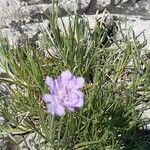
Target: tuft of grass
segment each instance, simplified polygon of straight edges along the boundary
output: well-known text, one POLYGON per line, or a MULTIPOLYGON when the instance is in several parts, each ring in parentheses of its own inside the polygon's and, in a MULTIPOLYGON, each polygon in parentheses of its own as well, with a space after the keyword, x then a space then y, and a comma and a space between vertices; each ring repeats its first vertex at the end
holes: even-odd
MULTIPOLYGON (((6 39, 1 38, 0 50, 1 56, 1 66, 7 74, 7 78, 0 78, 0 82, 4 84, 7 94, 3 94, 0 98, 0 115, 4 120, 0 122, 0 129, 4 132, 1 134, 13 137, 13 141, 17 145, 15 138, 16 135, 21 136, 36 133, 41 138, 45 140, 44 147, 48 149, 75 149, 79 150, 83 149, 96 150, 116 150, 128 148, 132 146, 138 148, 137 143, 142 140, 136 136, 137 130, 142 125, 137 108, 135 107, 148 98, 150 78, 150 63, 142 57, 140 45, 134 36, 126 35, 120 41, 116 41, 113 34, 110 36, 109 32, 106 32, 104 18, 97 20, 97 24, 95 28, 91 30, 85 18, 77 15, 73 16, 69 16, 69 27, 67 30, 62 19, 62 23, 65 31, 61 32, 57 24, 57 13, 54 11, 50 16, 50 29, 43 32, 42 44, 44 51, 40 51, 36 48, 27 43, 22 47, 11 47, 6 39), (54 77, 58 76, 62 71, 68 69, 76 75, 85 77, 86 84, 83 90, 85 97, 84 107, 72 113, 68 111, 64 117, 53 116, 47 113, 45 106, 42 100, 42 95, 48 90, 43 81, 47 75, 54 77), (54 56, 49 50, 54 50, 54 56)), ((114 25, 114 32, 118 32, 114 25)), ((42 144, 36 149, 41 149, 42 144)))

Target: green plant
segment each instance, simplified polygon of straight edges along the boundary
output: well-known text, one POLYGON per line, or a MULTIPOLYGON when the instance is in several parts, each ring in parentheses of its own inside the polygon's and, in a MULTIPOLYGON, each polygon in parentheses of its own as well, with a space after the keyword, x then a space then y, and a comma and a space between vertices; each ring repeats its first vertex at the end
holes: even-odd
POLYGON ((83 149, 118 150, 135 143, 139 139, 134 137, 141 123, 138 112, 135 108, 145 99, 147 98, 146 92, 149 92, 149 85, 150 81, 149 74, 150 67, 149 62, 143 59, 141 53, 141 48, 136 38, 129 35, 123 37, 121 41, 116 41, 111 37, 107 38, 108 36, 106 33, 104 25, 104 19, 97 20, 97 26, 92 30, 90 29, 89 24, 83 16, 83 18, 77 15, 73 16, 69 16, 69 28, 66 28, 62 19, 62 23, 65 31, 61 32, 57 25, 57 13, 54 11, 50 16, 50 29, 43 32, 42 46, 45 51, 43 52, 39 50, 27 43, 22 47, 11 47, 7 41, 2 38, 0 50, 1 56, 1 66, 5 71, 7 75, 7 78, 0 78, 0 82, 5 84, 6 91, 8 92, 0 97, 0 115, 5 119, 0 124, 0 130, 2 130, 4 135, 21 135, 35 133, 45 140, 45 148, 50 149, 76 149, 80 150, 83 149), (65 116, 61 117, 51 115, 46 112, 45 105, 42 100, 42 95, 48 90, 44 82, 46 76, 56 77, 63 71, 67 69, 79 76, 83 76, 86 80, 86 84, 83 91, 85 94, 84 103, 84 107, 74 112, 67 112, 65 116), (112 40, 115 46, 108 47, 107 43, 111 43, 112 40), (50 51, 51 49, 55 51, 53 56, 50 51), (145 67, 143 71, 141 67, 143 63, 145 67), (139 94, 139 91, 143 92, 145 94, 139 94))

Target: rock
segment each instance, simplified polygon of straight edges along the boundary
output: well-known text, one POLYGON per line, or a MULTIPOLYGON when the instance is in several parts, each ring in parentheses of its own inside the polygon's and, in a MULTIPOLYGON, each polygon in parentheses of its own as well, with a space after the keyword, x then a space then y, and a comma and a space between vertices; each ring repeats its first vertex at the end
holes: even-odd
POLYGON ((129 0, 115 0, 114 4, 115 2, 115 6, 116 5, 125 3, 131 1, 129 0))
POLYGON ((117 5, 121 3, 123 1, 119 0, 115 0, 115 5, 117 5))
POLYGON ((26 38, 31 39, 38 33, 38 31, 46 30, 44 29, 48 28, 49 24, 49 21, 47 20, 42 21, 44 22, 36 23, 32 23, 24 25, 21 26, 22 31, 25 36, 26 34, 26 38))
POLYGON ((111 0, 98 0, 96 5, 95 8, 99 10, 102 10, 106 7, 111 4, 111 0))
POLYGON ((91 13, 89 14, 94 13, 98 10, 101 11, 102 11, 111 4, 111 0, 91 0, 89 4, 88 9, 86 12, 91 13))
POLYGON ((24 12, 25 13, 27 13, 25 14, 31 17, 31 18, 34 17, 35 19, 35 16, 41 14, 40 18, 44 13, 48 13, 51 9, 52 11, 52 4, 36 4, 38 5, 33 5, 25 6, 21 8, 24 12))
MULTIPOLYGON (((145 49, 150 48, 150 28, 149 23, 150 25, 150 20, 146 20, 141 16, 129 16, 123 15, 111 14, 107 14, 110 18, 108 19, 108 25, 112 23, 110 22, 113 16, 114 17, 118 19, 116 20, 120 20, 121 26, 122 31, 123 29, 124 34, 128 34, 129 29, 132 37, 133 35, 138 38, 137 39, 141 44, 145 41, 146 42, 147 40, 147 43, 144 48, 145 49), (134 30, 134 34, 133 33, 134 30)), ((95 28, 96 24, 96 20, 97 20, 105 15, 102 14, 98 14, 100 15, 87 15, 85 18, 88 20, 90 28, 93 29, 95 28)), ((63 17, 62 19, 66 27, 67 29, 69 25, 69 18, 67 17, 63 17)), ((58 18, 58 24, 61 31, 64 31, 61 19, 58 18)), ((122 35, 120 34, 120 30, 117 34, 116 32, 116 39, 118 40, 122 40, 122 35)))
POLYGON ((17 11, 20 7, 20 5, 19 0, 11 0, 13 1, 7 0, 0 0, 0 26, 3 26, 1 25, 5 26, 5 24, 6 20, 14 18, 12 19, 16 19, 16 15, 17 11))
POLYGON ((34 36, 39 32, 37 31, 44 30, 46 28, 48 28, 49 22, 48 20, 44 20, 43 22, 35 23, 31 23, 23 25, 20 25, 19 29, 9 28, 2 29, 1 32, 3 37, 7 37, 8 40, 10 45, 16 46, 17 45, 20 43, 20 44, 25 42, 26 40, 30 39, 32 40, 34 36))
POLYGON ((144 103, 143 101, 143 103, 136 107, 136 109, 140 111, 141 114, 140 117, 144 123, 144 126, 139 129, 145 128, 143 129, 147 130, 150 130, 150 103, 148 102, 149 103, 144 103))
POLYGON ((121 0, 121 3, 125 3, 131 1, 129 0, 121 0))
MULTIPOLYGON (((149 23, 150 25, 150 20, 146 20, 146 17, 140 16, 132 16, 118 15, 114 15, 121 19, 121 29, 125 32, 123 33, 128 34, 127 30, 130 30, 130 35, 131 33, 133 37, 132 31, 134 31, 134 36, 138 38, 136 39, 142 44, 144 42, 146 42, 146 44, 144 48, 145 49, 150 48, 150 28, 149 23)), ((119 31, 116 35, 116 38, 121 40, 121 36, 118 35, 120 34, 119 31)))
POLYGON ((2 36, 8 39, 9 43, 9 44, 13 46, 14 45, 18 45, 20 42, 21 41, 23 40, 23 35, 18 31, 12 28, 5 28, 1 30, 1 32, 2 36))
MULTIPOLYGON (((32 5, 39 4, 43 3, 44 0, 21 0, 21 2, 24 2, 28 5, 32 5)), ((51 0, 49 0, 49 1, 50 1, 51 0)))
MULTIPOLYGON (((11 25, 10 27, 8 26, 8 27, 1 30, 3 36, 8 37, 9 40, 11 45, 20 43, 20 41, 25 41, 25 39, 32 39, 33 36, 37 34, 40 29, 40 28, 44 28, 48 27, 48 20, 43 21, 38 23, 34 22, 30 22, 30 20, 25 20, 26 23, 24 24, 20 22, 20 24, 13 22, 12 22, 8 25, 11 25)), ((137 39, 142 43, 145 39, 143 38, 146 38, 147 42, 147 46, 146 44, 145 48, 150 48, 150 28, 149 23, 150 25, 150 20, 145 20, 145 18, 137 16, 130 16, 126 17, 125 15, 119 15, 113 14, 109 16, 114 16, 121 20, 121 26, 123 30, 126 28, 126 32, 128 28, 133 29, 134 32, 137 37, 137 39), (143 35, 144 33, 145 37, 143 35), (125 23, 126 21, 126 25, 125 23)), ((30 13, 31 15, 32 10, 37 10, 35 11, 34 11, 32 15, 37 15, 36 14, 36 13, 34 14, 34 12, 40 13, 43 13, 50 8, 50 5, 45 7, 45 5, 43 9, 43 4, 38 4, 38 6, 37 7, 33 6, 34 7, 29 6, 27 6, 31 8, 27 10, 31 10, 30 13)), ((93 15, 89 15, 87 16, 89 23, 90 27, 93 28, 96 26, 96 17, 99 18, 103 16, 101 15, 96 15, 98 16, 93 15)), ((68 17, 63 17, 63 21, 66 26, 69 22, 68 17)), ((58 25, 59 25, 61 30, 63 30, 62 25, 62 23, 60 19, 58 19, 58 25)), ((120 35, 118 34, 119 32, 116 35, 116 39, 121 39, 120 35)))
POLYGON ((0 19, 3 18, 9 17, 13 14, 14 15, 20 6, 20 4, 18 0, 12 0, 14 1, 6 0, 0 0, 0 11, 1 11, 0 15, 0 19))
MULTIPOLYGON (((47 17, 43 14, 50 12, 52 9, 52 1, 50 0, 12 0, 14 1, 6 0, 0 0, 0 28, 3 36, 8 37, 9 40, 11 44, 17 44, 24 40, 30 38, 31 40, 33 36, 37 34, 38 30, 37 29, 38 23, 41 24, 47 17), (34 29, 34 25, 35 23, 35 27, 34 29)), ((73 0, 59 0, 59 15, 62 16, 66 15, 66 10, 73 12, 76 11, 80 13, 89 12, 89 13, 94 12, 98 9, 98 10, 102 11, 105 7, 108 9, 112 7, 116 7, 116 4, 122 4, 129 5, 129 4, 125 2, 130 2, 129 0, 124 1, 120 0, 79 0, 81 1, 73 0)), ((145 35, 148 40, 147 48, 148 47, 150 46, 149 37, 150 39, 149 28, 149 21, 140 19, 137 25, 133 27, 136 34, 137 35, 144 30, 146 30, 145 35)), ((138 9, 142 9, 145 8, 144 11, 149 11, 150 9, 148 3, 144 0, 143 5, 141 1, 138 1, 136 4, 139 6, 138 9)), ((96 22, 95 21, 94 16, 91 16, 89 20, 91 28, 95 27, 96 22)), ((129 25, 134 24, 135 19, 133 21, 129 19, 128 18, 128 23, 129 25)), ((133 6, 131 4, 131 8, 135 8, 133 6)), ((140 36, 139 41, 144 39, 140 39, 141 37, 140 36)))
POLYGON ((59 1, 59 6, 67 11, 75 12, 76 11, 80 12, 80 13, 87 9, 90 3, 90 0, 79 0, 81 1, 73 0, 68 0, 70 1, 66 0, 59 0, 58 3, 59 1))

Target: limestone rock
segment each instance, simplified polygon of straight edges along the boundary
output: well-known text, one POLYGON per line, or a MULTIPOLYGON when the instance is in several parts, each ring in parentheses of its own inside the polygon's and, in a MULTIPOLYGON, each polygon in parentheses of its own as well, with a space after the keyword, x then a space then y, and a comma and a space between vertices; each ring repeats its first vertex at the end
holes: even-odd
POLYGON ((38 32, 38 31, 43 30, 46 28, 48 28, 49 22, 48 20, 44 20, 43 22, 37 23, 29 23, 24 25, 20 25, 19 30, 12 28, 6 28, 1 30, 2 36, 8 38, 8 40, 10 44, 11 45, 15 46, 19 44, 20 43, 22 43, 29 39, 31 39, 31 41, 34 37, 38 32))
POLYGON ((3 18, 10 17, 13 13, 14 15, 20 6, 20 4, 18 0, 12 0, 14 1, 6 0, 0 0, 0 11, 1 11, 0 15, 0 19, 3 18))
POLYGON ((97 5, 98 5, 104 8, 105 7, 111 3, 111 0, 97 0, 97 5))
MULTIPOLYGON (((150 118, 150 103, 148 102, 149 103, 144 103, 143 101, 143 103, 136 107, 136 109, 140 111, 141 115, 140 116, 142 120, 144 123, 144 124, 143 128, 147 130, 150 130, 150 122, 149 124, 150 118)), ((142 129, 141 127, 140 129, 142 129)))
POLYGON ((88 8, 88 13, 92 14, 91 13, 91 12, 94 13, 98 10, 101 11, 102 11, 108 6, 111 4, 111 0, 91 0, 88 8))
POLYGON ((82 12, 89 6, 90 2, 90 0, 68 0, 70 1, 66 0, 60 0, 58 1, 60 6, 61 7, 67 11, 75 12, 74 11, 82 12))
MULTIPOLYGON (((145 19, 145 16, 144 18, 141 16, 131 16, 119 15, 115 15, 122 20, 120 21, 122 30, 126 32, 127 34, 127 30, 129 31, 130 29, 131 33, 130 31, 131 35, 133 30, 134 32, 134 36, 138 38, 136 39, 142 44, 144 42, 146 42, 146 44, 144 48, 145 49, 150 48, 150 28, 149 23, 150 25, 150 20, 145 19)), ((116 38, 121 40, 121 36, 119 36, 119 31, 116 35, 116 38)))
POLYGON ((23 6, 20 11, 20 14, 23 14, 27 16, 32 20, 38 18, 42 18, 42 15, 45 13, 49 13, 52 9, 52 4, 38 4, 36 5, 31 5, 23 6))
POLYGON ((121 0, 121 3, 125 3, 131 0, 121 0))
POLYGON ((23 38, 22 34, 18 31, 12 28, 4 28, 6 29, 2 29, 1 32, 2 36, 8 39, 9 43, 9 44, 13 46, 14 45, 18 45, 22 39, 23 38))
POLYGON ((114 2, 116 5, 128 2, 131 0, 115 0, 115 2, 114 2))
MULTIPOLYGON (((21 2, 24 2, 28 4, 26 5, 32 5, 39 4, 43 3, 44 0, 21 0, 21 2)), ((51 0, 49 0, 49 1, 50 1, 51 0)))
POLYGON ((23 32, 24 35, 26 35, 26 38, 31 39, 39 32, 37 31, 43 30, 47 28, 48 28, 49 22, 48 20, 44 20, 43 22, 39 23, 29 23, 31 24, 22 25, 21 28, 23 32))
POLYGON ((6 18, 7 19, 12 19, 12 18, 16 19, 16 16, 15 16, 17 12, 18 8, 19 10, 20 5, 19 0, 11 0, 13 1, 7 0, 0 0, 0 26, 5 25, 6 18))

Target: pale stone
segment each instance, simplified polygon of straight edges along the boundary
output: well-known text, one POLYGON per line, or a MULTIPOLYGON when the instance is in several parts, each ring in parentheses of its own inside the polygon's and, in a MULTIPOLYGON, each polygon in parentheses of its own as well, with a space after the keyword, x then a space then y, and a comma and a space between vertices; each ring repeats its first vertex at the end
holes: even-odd
POLYGON ((58 1, 60 6, 60 7, 64 8, 66 11, 70 11, 74 12, 77 11, 81 11, 85 9, 89 6, 90 2, 90 0, 60 0, 58 1))
POLYGON ((0 19, 3 18, 8 17, 9 16, 10 17, 13 13, 14 15, 20 6, 20 4, 18 0, 11 0, 13 1, 7 0, 0 0, 0 13, 1 11, 0 15, 0 19))
POLYGON ((101 7, 105 7, 111 3, 111 0, 97 0, 97 5, 101 7))
POLYGON ((10 45, 14 46, 15 45, 19 44, 19 42, 22 38, 22 34, 18 31, 14 29, 10 28, 4 28, 6 29, 2 29, 1 32, 2 36, 8 39, 10 45))

